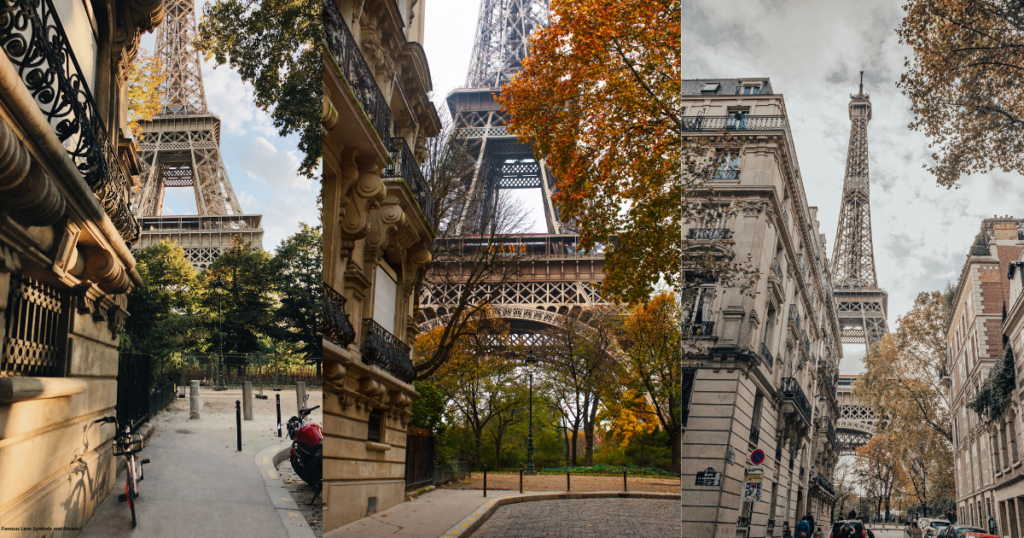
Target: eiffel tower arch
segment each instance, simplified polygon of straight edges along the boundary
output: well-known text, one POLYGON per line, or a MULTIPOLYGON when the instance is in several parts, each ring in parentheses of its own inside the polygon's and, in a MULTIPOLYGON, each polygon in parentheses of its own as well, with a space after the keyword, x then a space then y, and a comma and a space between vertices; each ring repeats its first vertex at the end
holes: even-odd
POLYGON ((134 248, 142 249, 165 240, 174 241, 183 248, 190 263, 198 270, 205 270, 219 254, 231 247, 232 237, 239 235, 256 249, 262 249, 261 215, 243 213, 225 168, 220 152, 221 119, 208 111, 198 54, 193 45, 196 33, 194 0, 164 0, 165 18, 156 35, 156 56, 160 58, 165 79, 160 89, 163 93, 162 112, 142 124, 143 131, 139 141, 141 187, 133 201, 134 213, 142 227, 141 238, 134 248), (198 215, 163 215, 166 188, 193 187, 198 215))

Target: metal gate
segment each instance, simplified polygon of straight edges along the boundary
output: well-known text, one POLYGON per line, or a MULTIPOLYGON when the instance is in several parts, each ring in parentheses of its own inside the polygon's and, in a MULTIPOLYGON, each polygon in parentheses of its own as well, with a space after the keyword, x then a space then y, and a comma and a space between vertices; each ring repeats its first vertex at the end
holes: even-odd
POLYGON ((118 421, 121 425, 131 425, 133 430, 149 419, 150 405, 150 394, 149 390, 150 378, 150 355, 138 353, 121 353, 119 357, 117 383, 118 381, 117 404, 116 409, 118 421))
POLYGON ((405 479, 406 489, 414 489, 433 484, 434 480, 434 436, 426 431, 418 428, 410 427, 407 434, 405 479))

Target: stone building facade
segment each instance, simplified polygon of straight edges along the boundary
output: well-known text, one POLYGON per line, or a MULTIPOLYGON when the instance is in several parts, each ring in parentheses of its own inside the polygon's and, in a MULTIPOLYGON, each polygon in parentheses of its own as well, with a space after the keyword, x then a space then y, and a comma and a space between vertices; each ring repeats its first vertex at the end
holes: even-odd
MULTIPOLYGON (((1021 412, 1020 373, 1015 378, 1015 389, 1008 407, 1008 418, 1001 423, 997 422, 989 426, 990 442, 999 440, 993 451, 993 460, 999 462, 993 466, 996 470, 993 490, 1001 535, 1016 538, 1024 537, 1024 469, 1021 465, 1020 452, 1020 424, 1019 417, 1021 412), (1006 429, 1005 424, 1012 426, 1012 430, 1006 429)), ((1009 307, 1003 326, 1004 342, 1010 344, 1015 371, 1020 371, 1024 366, 1024 303, 1024 252, 1017 259, 1010 262, 1006 275, 1009 285, 1009 307)), ((1018 238, 1024 237, 1024 230, 1020 231, 1018 238)))
POLYGON ((325 128, 323 191, 323 276, 325 285, 324 376, 324 528, 325 532, 404 501, 406 430, 412 404, 418 397, 413 387, 412 348, 418 331, 413 316, 413 292, 418 276, 430 261, 430 247, 434 237, 431 221, 431 204, 418 163, 426 157, 426 140, 440 132, 440 119, 428 96, 432 83, 422 43, 425 2, 328 0, 324 5, 325 32, 323 122, 325 128))
MULTIPOLYGON (((141 282, 130 247, 139 238, 139 225, 129 210, 131 176, 138 173, 138 157, 126 123, 126 83, 128 65, 136 56, 140 37, 161 22, 162 6, 160 0, 45 0, 5 4, 0 22, 0 216, 0 506, 0 524, 8 528, 82 528, 115 485, 115 462, 111 454, 112 424, 94 425, 96 419, 114 414, 117 401, 118 339, 126 318, 127 293, 141 282)), ((77 537, 77 529, 44 533, 49 537, 77 537)), ((4 537, 40 536, 39 532, 7 530, 4 537)))
POLYGON ((987 527, 990 517, 996 521, 1001 534, 1019 537, 1015 498, 1024 494, 1019 447, 1021 424, 1018 411, 1020 398, 1016 390, 1010 404, 996 420, 990 420, 966 407, 984 383, 1003 350, 1004 332, 1020 314, 1021 305, 1016 304, 1007 275, 1024 250, 1024 220, 1006 217, 985 219, 964 264, 957 287, 947 328, 948 363, 940 381, 948 391, 952 405, 957 514, 962 523, 987 527), (1009 307, 1014 313, 1014 318, 1008 317, 1004 328, 1003 317, 1009 307))
POLYGON ((724 162, 711 181, 719 199, 739 210, 711 228, 691 227, 687 232, 684 248, 719 249, 724 256, 737 261, 749 259, 759 275, 753 289, 746 292, 705 280, 685 310, 691 318, 685 326, 697 339, 701 354, 683 360, 682 505, 684 536, 729 537, 781 536, 809 511, 823 527, 829 520, 834 491, 830 481, 838 456, 835 422, 838 412, 834 388, 842 352, 837 314, 830 284, 824 238, 819 232, 815 207, 808 206, 782 95, 773 93, 769 79, 683 80, 684 135, 695 138, 727 130, 744 143, 739 159, 724 162), (752 464, 751 455, 762 450, 764 462, 752 464), (760 495, 745 496, 760 479, 760 495), (729 237, 733 245, 715 245, 716 239, 729 237))

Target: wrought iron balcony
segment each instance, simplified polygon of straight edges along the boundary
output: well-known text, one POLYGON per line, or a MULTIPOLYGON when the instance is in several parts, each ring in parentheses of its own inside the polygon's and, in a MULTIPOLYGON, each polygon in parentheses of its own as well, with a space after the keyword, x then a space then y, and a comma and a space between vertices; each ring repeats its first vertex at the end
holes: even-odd
POLYGON ((323 14, 325 38, 328 50, 343 74, 367 117, 379 136, 381 141, 387 144, 390 138, 391 110, 374 77, 373 72, 360 52, 357 43, 334 0, 323 0, 323 14))
POLYGON ((727 239, 729 234, 729 229, 725 228, 692 228, 688 230, 688 239, 693 240, 716 240, 727 239))
POLYGON ((345 311, 346 298, 340 293, 335 290, 325 282, 323 286, 323 336, 341 347, 345 347, 355 341, 355 331, 348 315, 345 311))
POLYGON ((433 199, 421 170, 420 165, 416 160, 405 139, 401 137, 394 137, 390 139, 389 151, 393 164, 384 170, 383 177, 394 178, 402 178, 406 183, 431 226, 433 222, 433 199))
POLYGON ((363 318, 363 342, 360 349, 363 363, 378 366, 401 380, 410 383, 415 379, 416 375, 410 357, 410 348, 396 337, 373 320, 369 318, 363 318))
POLYGON ((755 426, 750 427, 749 441, 753 444, 757 445, 759 438, 759 429, 755 426))
POLYGON ((784 115, 767 115, 731 114, 733 115, 709 116, 689 116, 683 117, 683 132, 720 131, 730 130, 745 131, 787 130, 788 126, 784 115))
POLYGON ((838 440, 836 430, 833 422, 831 418, 827 416, 823 417, 824 429, 827 438, 831 444, 832 447, 838 447, 838 440))
POLYGON ((683 331, 685 336, 707 337, 711 337, 715 323, 712 321, 704 321, 700 322, 688 323, 683 325, 683 331))
POLYGON ((50 0, 13 0, 6 3, 0 18, 0 44, 58 138, 125 242, 130 245, 138 240, 141 228, 130 210, 131 179, 122 167, 91 93, 85 76, 74 54, 60 20, 50 0))
POLYGON ((773 368, 773 364, 774 358, 770 351, 764 343, 762 343, 761 352, 761 356, 766 363, 768 364, 769 368, 773 368))
POLYGON ((775 274, 780 281, 784 281, 782 269, 776 257, 773 261, 773 267, 775 274))
POLYGON ((801 330, 800 339, 799 345, 807 350, 811 349, 810 348, 810 342, 806 331, 801 330))
POLYGON ((794 323, 798 331, 801 327, 801 320, 799 312, 796 304, 791 304, 789 311, 789 322, 794 323))
POLYGON ((820 473, 817 473, 814 479, 813 483, 833 497, 835 496, 835 490, 831 482, 820 473))
POLYGON ((810 423, 811 415, 811 406, 797 380, 791 377, 782 378, 782 385, 781 392, 785 400, 792 400, 794 404, 804 417, 807 422, 810 423))
POLYGON ((740 171, 739 169, 731 168, 723 168, 721 169, 717 169, 712 176, 712 180, 735 180, 739 179, 740 171))

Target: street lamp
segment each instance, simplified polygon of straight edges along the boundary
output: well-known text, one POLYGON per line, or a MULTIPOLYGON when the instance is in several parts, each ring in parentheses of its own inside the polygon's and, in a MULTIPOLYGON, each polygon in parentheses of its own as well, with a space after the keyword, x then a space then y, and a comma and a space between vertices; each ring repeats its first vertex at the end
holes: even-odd
POLYGON ((214 290, 217 294, 218 298, 218 378, 216 390, 225 390, 223 375, 223 343, 222 320, 222 296, 225 291, 225 283, 218 277, 213 283, 214 290))
POLYGON ((537 360, 531 349, 530 355, 525 360, 529 374, 529 426, 527 444, 527 461, 524 473, 531 476, 536 474, 533 457, 534 444, 533 439, 532 414, 532 395, 533 375, 537 360))

